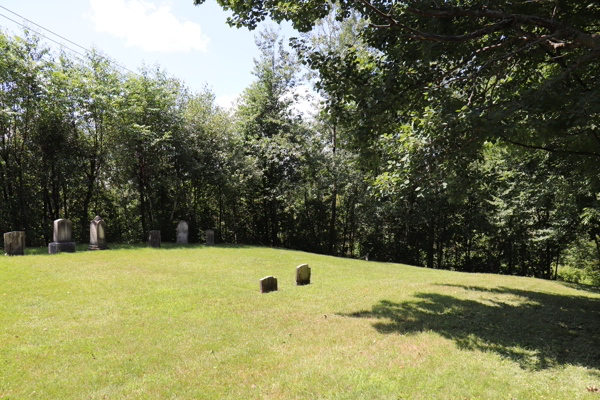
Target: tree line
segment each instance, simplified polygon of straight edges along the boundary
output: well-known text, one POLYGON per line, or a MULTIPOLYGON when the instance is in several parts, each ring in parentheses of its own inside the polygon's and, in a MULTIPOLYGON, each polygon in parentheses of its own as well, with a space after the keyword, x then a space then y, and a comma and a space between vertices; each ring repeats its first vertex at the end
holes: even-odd
POLYGON ((413 64, 424 62, 409 49, 386 49, 376 44, 392 41, 372 32, 363 13, 331 4, 331 9, 287 49, 275 31, 267 29, 256 36, 261 56, 255 62, 255 81, 245 90, 232 111, 220 108, 208 87, 197 93, 157 66, 142 66, 137 74, 123 73, 99 51, 91 51, 82 60, 63 53, 55 56, 36 36, 26 32, 18 36, 1 35, 0 150, 0 226, 5 231, 24 229, 28 246, 42 246, 52 240, 52 220, 65 217, 73 220, 75 242, 89 240, 89 222, 96 214, 106 219, 108 242, 138 242, 146 239, 148 230, 160 229, 164 241, 174 241, 177 220, 189 222, 191 242, 200 241, 204 229, 215 229, 218 242, 278 246, 340 256, 357 257, 462 271, 503 273, 555 279, 559 264, 588 265, 588 276, 597 276, 600 232, 597 211, 598 175, 589 171, 595 156, 548 150, 548 146, 569 143, 541 142, 538 131, 541 121, 508 114, 506 104, 488 121, 473 114, 474 97, 497 102, 504 87, 495 92, 485 85, 502 85, 506 82, 478 81, 476 89, 444 84, 424 90, 407 90, 409 84, 429 82, 413 64), (295 110, 296 90, 305 69, 323 98, 319 114, 309 118, 295 110), (498 124, 506 124, 507 141, 494 136, 498 124))

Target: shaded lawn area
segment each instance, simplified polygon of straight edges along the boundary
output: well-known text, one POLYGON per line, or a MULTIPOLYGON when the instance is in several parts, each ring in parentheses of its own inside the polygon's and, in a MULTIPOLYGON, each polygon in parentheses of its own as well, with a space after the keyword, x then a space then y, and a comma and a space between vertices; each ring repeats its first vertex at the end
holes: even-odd
POLYGON ((479 300, 464 299, 434 292, 413 294, 414 300, 399 303, 382 299, 369 310, 363 310, 340 315, 358 318, 374 318, 373 327, 379 332, 385 334, 395 333, 412 335, 430 330, 455 342, 459 349, 496 353, 517 363, 525 370, 537 370, 572 365, 593 369, 600 369, 600 299, 581 296, 569 296, 503 287, 497 288, 457 285, 438 285, 483 294, 479 300))

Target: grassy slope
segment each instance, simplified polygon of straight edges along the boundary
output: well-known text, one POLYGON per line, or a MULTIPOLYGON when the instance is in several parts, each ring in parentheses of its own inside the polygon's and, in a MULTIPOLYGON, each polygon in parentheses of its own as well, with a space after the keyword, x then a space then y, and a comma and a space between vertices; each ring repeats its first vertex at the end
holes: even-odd
POLYGON ((551 282, 526 278, 438 271, 401 265, 351 260, 269 248, 169 245, 162 249, 116 247, 110 251, 0 258, 0 399, 42 398, 105 399, 151 398, 170 399, 226 398, 235 399, 560 399, 599 398, 597 393, 587 393, 587 385, 600 385, 600 294, 551 282), (295 266, 307 262, 312 266, 312 285, 295 287, 295 266), (272 274, 278 278, 280 291, 260 295, 258 279, 272 274))

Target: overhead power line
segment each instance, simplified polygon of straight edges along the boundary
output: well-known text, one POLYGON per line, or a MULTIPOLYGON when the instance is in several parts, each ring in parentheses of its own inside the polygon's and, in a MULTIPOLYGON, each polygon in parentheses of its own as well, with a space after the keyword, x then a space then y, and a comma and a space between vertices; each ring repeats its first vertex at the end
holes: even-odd
MULTIPOLYGON (((88 52, 92 52, 90 50, 60 35, 30 20, 24 17, 5 7, 0 5, 0 9, 1 8, 38 27, 68 42, 88 52)), ((38 31, 33 30, 38 34, 43 37, 67 49, 72 52, 77 54, 85 58, 86 56, 78 51, 71 48, 67 46, 63 43, 57 41, 38 31)), ((127 71, 137 75, 137 73, 128 69, 124 66, 105 56, 100 56, 114 65, 127 71)), ((1 16, 23 27, 24 28, 34 30, 29 27, 1 13, 0 12, 0 16, 1 16)))
POLYGON ((60 35, 36 23, 12 11, 3 6, 0 5, 0 8, 2 8, 30 23, 43 29, 76 46, 81 48, 82 49, 87 51, 88 50, 84 47, 60 35))
MULTIPOLYGON (((51 38, 50 38, 43 34, 37 31, 33 31, 35 32, 41 36, 77 54, 81 56, 85 57, 85 55, 75 50, 74 50, 67 46, 51 38)), ((12 19, 1 13, 0 14, 0 15, 9 20, 27 29, 31 29, 30 28, 23 24, 19 23, 19 22, 12 19)), ((0 6, 0 7, 5 8, 1 6, 0 6)))

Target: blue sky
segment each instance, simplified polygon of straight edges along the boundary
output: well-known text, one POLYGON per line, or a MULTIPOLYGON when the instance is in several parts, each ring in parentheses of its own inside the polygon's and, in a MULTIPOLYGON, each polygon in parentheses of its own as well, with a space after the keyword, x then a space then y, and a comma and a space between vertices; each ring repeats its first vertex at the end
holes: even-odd
MULTIPOLYGON (((226 23, 227 13, 213 0, 207 0, 202 6, 194 6, 192 0, 62 0, 58 1, 24 0, 0 0, 0 13, 22 24, 24 19, 10 13, 7 9, 88 49, 94 46, 130 70, 135 71, 144 63, 151 65, 157 63, 170 74, 182 80, 194 90, 201 90, 206 84, 216 94, 218 104, 227 106, 255 79, 251 72, 253 68, 253 58, 259 57, 254 41, 255 30, 230 28, 226 23)), ((21 27, 0 15, 0 25, 4 31, 20 34, 21 27)), ((40 31, 46 35, 76 50, 82 50, 30 24, 31 29, 40 31)), ((298 34, 287 24, 282 26, 281 34, 287 38, 298 34)), ((47 41, 50 46, 59 46, 47 41)))

